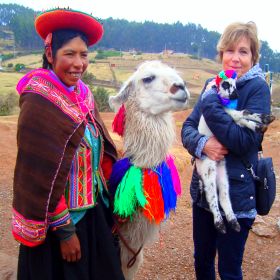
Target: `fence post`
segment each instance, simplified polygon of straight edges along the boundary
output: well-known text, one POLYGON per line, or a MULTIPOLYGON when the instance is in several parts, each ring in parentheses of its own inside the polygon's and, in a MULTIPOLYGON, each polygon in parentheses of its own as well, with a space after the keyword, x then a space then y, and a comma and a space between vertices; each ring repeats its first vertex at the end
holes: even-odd
POLYGON ((270 90, 270 94, 272 95, 272 88, 273 78, 273 74, 270 70, 269 72, 269 64, 265 64, 265 78, 270 90))

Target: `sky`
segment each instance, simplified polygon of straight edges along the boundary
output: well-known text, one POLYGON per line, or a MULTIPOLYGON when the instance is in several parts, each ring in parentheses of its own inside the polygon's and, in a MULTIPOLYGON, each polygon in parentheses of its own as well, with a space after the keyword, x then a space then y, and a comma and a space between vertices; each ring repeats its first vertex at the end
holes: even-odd
POLYGON ((210 31, 215 31, 222 33, 225 27, 230 23, 238 21, 244 22, 253 21, 257 24, 260 40, 267 41, 271 49, 280 53, 280 37, 278 29, 280 25, 279 22, 280 1, 234 0, 236 1, 216 0, 172 0, 170 1, 164 0, 83 0, 0 0, 0 4, 7 4, 14 3, 40 11, 58 7, 67 7, 89 13, 96 17, 103 19, 111 17, 115 19, 125 19, 138 22, 151 21, 159 23, 167 23, 171 24, 178 21, 184 24, 193 23, 198 24, 210 31))

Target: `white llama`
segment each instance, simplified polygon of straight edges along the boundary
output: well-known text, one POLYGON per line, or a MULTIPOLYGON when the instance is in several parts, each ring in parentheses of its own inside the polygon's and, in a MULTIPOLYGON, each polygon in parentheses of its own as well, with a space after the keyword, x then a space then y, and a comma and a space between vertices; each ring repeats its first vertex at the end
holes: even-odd
MULTIPOLYGON (((139 174, 145 169, 146 175, 141 176, 143 183, 147 179, 150 183, 148 187, 153 192, 152 188, 156 188, 158 183, 153 181, 158 174, 154 173, 153 179, 149 178, 150 173, 152 173, 160 166, 159 170, 164 169, 164 163, 168 157, 168 152, 172 145, 175 139, 175 130, 172 112, 186 109, 189 97, 189 93, 182 79, 175 70, 164 64, 159 61, 146 61, 139 66, 137 70, 128 80, 117 95, 109 99, 110 106, 116 111, 125 104, 125 118, 123 134, 124 146, 124 157, 130 160, 129 162, 139 174)), ((158 193, 153 197, 149 196, 143 204, 139 203, 142 194, 147 192, 143 190, 140 184, 140 191, 136 191, 135 195, 138 199, 134 212, 125 222, 118 224, 118 230, 120 237, 121 257, 122 267, 126 280, 133 280, 143 260, 143 248, 149 243, 155 241, 158 237, 160 222, 168 216, 161 217, 162 220, 154 220, 153 217, 147 218, 147 205, 154 203, 153 199, 158 200, 158 193)), ((132 176, 132 180, 137 181, 136 177, 132 176)), ((117 195, 122 196, 121 191, 117 195)), ((128 185, 129 179, 126 177, 128 185)), ((114 173, 118 176, 119 172, 114 173)), ((161 179, 167 179, 162 176, 161 179)))
MULTIPOLYGON (((214 217, 214 222, 216 229, 222 233, 226 233, 226 229, 219 208, 218 200, 229 224, 235 231, 240 231, 240 226, 233 212, 229 192, 229 183, 226 168, 225 158, 217 162, 205 156, 200 159, 196 158, 196 165, 197 171, 202 180, 207 202, 214 217)), ((233 119, 238 125, 246 127, 254 131, 260 131, 265 132, 268 124, 274 120, 274 116, 254 113, 251 113, 247 110, 239 111, 235 110, 237 103, 237 97, 236 82, 237 74, 232 70, 227 70, 225 71, 221 71, 216 78, 216 84, 218 87, 218 93, 222 102, 225 106, 225 110, 233 119)), ((207 125, 203 115, 202 115, 199 122, 198 131, 205 136, 211 137, 213 134, 207 125)))

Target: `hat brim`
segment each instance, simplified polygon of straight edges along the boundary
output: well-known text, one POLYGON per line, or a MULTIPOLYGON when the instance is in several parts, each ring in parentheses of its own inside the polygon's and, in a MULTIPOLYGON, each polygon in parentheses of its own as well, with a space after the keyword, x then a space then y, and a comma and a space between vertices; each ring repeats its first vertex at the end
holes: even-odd
POLYGON ((88 39, 89 45, 90 46, 98 42, 101 38, 103 34, 103 28, 102 24, 90 15, 77 11, 65 9, 57 9, 53 10, 50 10, 42 13, 37 16, 34 23, 37 32, 41 38, 45 40, 48 34, 60 29, 71 29, 80 31, 84 33, 88 39))

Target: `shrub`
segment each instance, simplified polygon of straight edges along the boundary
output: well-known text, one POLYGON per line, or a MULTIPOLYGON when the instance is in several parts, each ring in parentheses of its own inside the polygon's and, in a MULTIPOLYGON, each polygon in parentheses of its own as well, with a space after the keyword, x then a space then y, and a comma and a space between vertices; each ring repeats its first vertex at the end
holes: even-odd
POLYGON ((25 65, 20 63, 19 63, 15 65, 15 71, 20 72, 20 71, 25 69, 25 65))
POLYGON ((95 101, 97 104, 99 111, 103 112, 107 112, 111 111, 108 101, 109 97, 109 93, 105 88, 101 87, 97 87, 97 88, 92 90, 92 92, 94 96, 95 101))
POLYGON ((123 56, 122 52, 113 50, 103 51, 105 50, 97 50, 97 55, 96 53, 95 59, 105 59, 109 57, 121 57, 123 56))
POLYGON ((17 106, 18 106, 18 97, 16 93, 15 92, 11 92, 5 95, 1 95, 0 98, 0 116, 3 116, 12 114, 17 106))
POLYGON ((10 68, 14 67, 13 66, 13 63, 8 63, 7 67, 10 68))
POLYGON ((193 59, 198 60, 202 60, 202 58, 196 55, 190 55, 190 58, 193 59))
POLYGON ((82 81, 86 84, 91 85, 93 85, 93 83, 96 78, 92 73, 86 71, 86 73, 85 71, 82 77, 82 81))
POLYGON ((95 59, 106 59, 107 57, 104 53, 98 52, 95 57, 95 59))
POLYGON ((14 55, 11 53, 7 54, 3 54, 2 57, 2 61, 8 60, 9 59, 14 58, 14 55))

